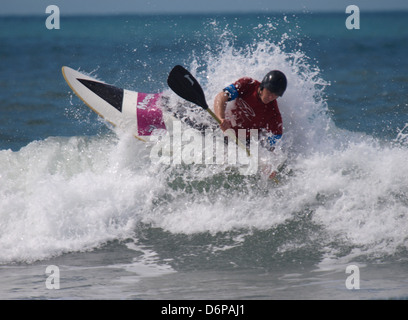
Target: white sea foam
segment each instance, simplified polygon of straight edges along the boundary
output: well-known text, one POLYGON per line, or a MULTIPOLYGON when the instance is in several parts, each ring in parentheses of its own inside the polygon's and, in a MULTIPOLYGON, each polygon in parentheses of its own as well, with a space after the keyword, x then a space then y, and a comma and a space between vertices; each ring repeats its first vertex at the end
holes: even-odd
POLYGON ((132 234, 138 211, 145 200, 137 196, 138 192, 147 188, 153 181, 141 171, 135 170, 140 164, 130 162, 130 157, 125 157, 126 151, 136 156, 144 153, 138 149, 132 149, 134 137, 130 142, 124 137, 118 142, 107 139, 91 139, 81 137, 51 138, 31 143, 17 152, 0 151, 0 161, 2 165, 2 182, 0 186, 0 244, 1 248, 0 261, 22 260, 27 261, 44 258, 64 252, 89 249, 107 240, 125 237, 132 234))

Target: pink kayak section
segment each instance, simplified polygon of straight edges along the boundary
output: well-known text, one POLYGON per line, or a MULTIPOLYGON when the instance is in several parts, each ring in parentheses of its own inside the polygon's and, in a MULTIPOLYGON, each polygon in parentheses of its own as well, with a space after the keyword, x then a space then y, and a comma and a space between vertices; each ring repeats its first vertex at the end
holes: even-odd
POLYGON ((158 103, 161 97, 162 93, 154 94, 138 93, 137 113, 138 136, 150 136, 153 130, 158 129, 166 129, 163 119, 163 115, 162 110, 158 107, 158 103))

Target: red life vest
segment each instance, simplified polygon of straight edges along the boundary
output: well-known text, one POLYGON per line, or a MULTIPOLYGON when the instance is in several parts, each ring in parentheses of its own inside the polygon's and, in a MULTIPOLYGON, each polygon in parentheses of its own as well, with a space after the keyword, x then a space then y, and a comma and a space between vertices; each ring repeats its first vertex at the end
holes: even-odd
POLYGON ((233 128, 238 135, 238 129, 247 129, 247 139, 249 139, 250 129, 258 129, 259 133, 265 133, 270 136, 271 134, 280 138, 283 132, 282 118, 278 106, 277 101, 275 100, 267 104, 263 103, 259 96, 258 90, 261 82, 248 77, 245 77, 240 79, 223 90, 230 94, 230 100, 235 100, 235 106, 231 110, 234 119, 230 119, 233 128))

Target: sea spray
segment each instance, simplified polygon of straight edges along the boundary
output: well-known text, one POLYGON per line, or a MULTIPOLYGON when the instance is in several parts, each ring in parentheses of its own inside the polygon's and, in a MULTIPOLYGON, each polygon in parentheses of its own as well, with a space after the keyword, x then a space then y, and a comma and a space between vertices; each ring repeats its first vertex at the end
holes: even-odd
MULTIPOLYGON (((4 262, 11 261, 31 261, 61 254, 62 252, 89 250, 111 239, 118 239, 131 235, 137 219, 135 213, 141 204, 136 196, 139 188, 147 187, 149 179, 132 170, 132 163, 126 163, 125 158, 116 159, 117 153, 128 140, 123 136, 120 141, 107 137, 103 139, 97 138, 73 137, 71 138, 52 138, 31 143, 17 152, 0 151, 2 167, 2 183, 0 187, 1 247, 0 261, 4 262)), ((140 152, 136 149, 132 149, 134 155, 140 152)))
MULTIPOLYGON (((184 62, 202 84, 211 108, 214 96, 227 85, 245 75, 260 80, 269 69, 280 69, 287 75, 289 84, 286 94, 278 100, 284 123, 284 135, 274 154, 261 154, 275 166, 273 157, 281 155, 287 159, 279 183, 261 181, 257 175, 242 175, 233 168, 219 165, 163 164, 151 162, 148 145, 136 140, 129 132, 104 133, 93 137, 53 137, 30 143, 18 151, 0 150, 0 193, 0 263, 29 262, 75 251, 94 250, 110 241, 157 242, 149 248, 166 256, 174 252, 172 259, 183 262, 198 256, 196 265, 210 267, 216 261, 222 265, 259 266, 267 268, 279 264, 304 264, 311 256, 314 263, 324 255, 347 261, 351 259, 378 259, 403 252, 406 247, 408 180, 406 161, 408 153, 404 128, 395 139, 401 143, 379 140, 364 133, 339 129, 331 118, 328 103, 324 96, 328 84, 317 66, 300 49, 300 40, 288 32, 278 36, 276 21, 270 21, 253 29, 254 35, 247 44, 235 33, 233 25, 222 30, 217 42, 212 35, 207 54, 191 53, 184 62), (200 260, 201 251, 213 255, 200 260)), ((213 122, 202 110, 192 108, 191 113, 211 126, 213 122)), ((180 99, 171 95, 170 102, 175 105, 180 99)), ((288 19, 279 24, 290 25, 288 19)), ((290 26, 299 33, 296 25, 290 26)))
MULTIPOLYGON (((361 254, 367 257, 382 257, 393 254, 406 247, 405 237, 407 208, 407 194, 406 183, 408 176, 404 164, 408 156, 406 147, 393 147, 390 142, 381 141, 362 132, 352 132, 337 128, 331 117, 324 92, 329 83, 322 78, 319 68, 311 63, 307 56, 299 50, 288 52, 282 49, 286 36, 279 45, 267 40, 258 41, 239 48, 233 47, 234 38, 226 33, 228 40, 223 39, 218 52, 211 51, 204 57, 195 57, 189 68, 204 85, 209 102, 224 87, 242 76, 250 76, 260 80, 267 71, 273 68, 282 70, 288 77, 288 91, 278 101, 284 122, 284 134, 280 148, 288 159, 290 176, 282 185, 272 188, 269 184, 267 190, 262 192, 248 180, 240 182, 249 186, 244 198, 235 190, 213 187, 220 197, 206 203, 201 197, 191 195, 189 199, 183 198, 183 205, 178 206, 159 223, 160 227, 176 232, 190 233, 207 231, 214 232, 247 228, 272 229, 284 222, 300 218, 311 219, 312 224, 321 227, 321 248, 335 254, 339 252, 346 254, 357 248, 361 254), (191 205, 200 203, 193 211, 189 209, 191 205)), ((401 142, 405 140, 404 127, 396 139, 401 142)), ((351 254, 350 259, 356 256, 351 254)))

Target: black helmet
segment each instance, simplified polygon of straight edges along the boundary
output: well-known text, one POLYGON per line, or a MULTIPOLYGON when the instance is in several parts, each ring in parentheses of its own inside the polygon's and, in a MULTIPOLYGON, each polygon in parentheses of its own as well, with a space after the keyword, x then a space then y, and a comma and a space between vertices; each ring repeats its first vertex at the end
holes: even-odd
POLYGON ((262 81, 260 85, 261 90, 265 88, 279 96, 282 96, 286 89, 287 85, 287 80, 285 74, 280 71, 276 70, 273 70, 266 74, 262 81))

